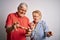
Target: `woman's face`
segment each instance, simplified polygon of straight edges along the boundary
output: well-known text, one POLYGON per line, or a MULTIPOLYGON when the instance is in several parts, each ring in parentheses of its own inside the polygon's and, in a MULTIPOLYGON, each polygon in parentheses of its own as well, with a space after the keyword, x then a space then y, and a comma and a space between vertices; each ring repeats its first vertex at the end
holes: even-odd
POLYGON ((37 13, 33 13, 33 19, 36 23, 37 22, 41 19, 41 16, 37 13))

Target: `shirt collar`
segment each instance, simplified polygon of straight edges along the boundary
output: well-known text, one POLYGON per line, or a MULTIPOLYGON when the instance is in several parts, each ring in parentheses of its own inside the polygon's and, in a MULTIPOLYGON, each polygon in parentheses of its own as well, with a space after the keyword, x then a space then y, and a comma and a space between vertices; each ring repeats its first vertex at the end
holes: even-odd
MULTIPOLYGON (((18 12, 16 12, 16 16, 19 18, 21 18, 18 14, 18 12)), ((26 16, 22 17, 23 18, 26 16)))

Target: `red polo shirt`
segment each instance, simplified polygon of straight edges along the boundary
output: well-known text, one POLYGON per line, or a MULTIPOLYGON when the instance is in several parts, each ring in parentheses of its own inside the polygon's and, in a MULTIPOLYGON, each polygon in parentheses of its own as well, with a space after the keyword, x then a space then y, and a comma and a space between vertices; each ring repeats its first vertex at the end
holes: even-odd
MULTIPOLYGON (((22 18, 18 16, 17 11, 16 13, 12 13, 8 15, 6 22, 6 27, 12 26, 11 25, 15 22, 20 22, 18 23, 24 27, 29 27, 28 24, 29 24, 29 20, 26 16, 22 17, 22 18)), ((10 32, 11 33, 7 33, 7 40, 26 40, 26 36, 25 35, 26 31, 20 28, 17 29, 18 31, 15 30, 10 32)))

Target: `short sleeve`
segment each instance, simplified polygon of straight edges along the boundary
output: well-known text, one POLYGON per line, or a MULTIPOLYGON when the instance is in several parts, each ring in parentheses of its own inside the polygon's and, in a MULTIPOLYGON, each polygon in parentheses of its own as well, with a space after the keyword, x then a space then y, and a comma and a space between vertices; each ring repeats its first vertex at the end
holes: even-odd
POLYGON ((12 25, 12 18, 10 13, 7 17, 6 24, 6 25, 4 26, 9 27, 12 25))

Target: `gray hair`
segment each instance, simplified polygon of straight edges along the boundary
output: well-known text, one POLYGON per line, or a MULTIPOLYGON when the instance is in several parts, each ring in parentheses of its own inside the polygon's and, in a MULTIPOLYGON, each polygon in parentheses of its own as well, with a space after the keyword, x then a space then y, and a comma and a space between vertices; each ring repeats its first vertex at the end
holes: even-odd
POLYGON ((27 7, 28 9, 28 5, 25 3, 20 3, 18 7, 19 10, 22 6, 23 5, 27 7))

